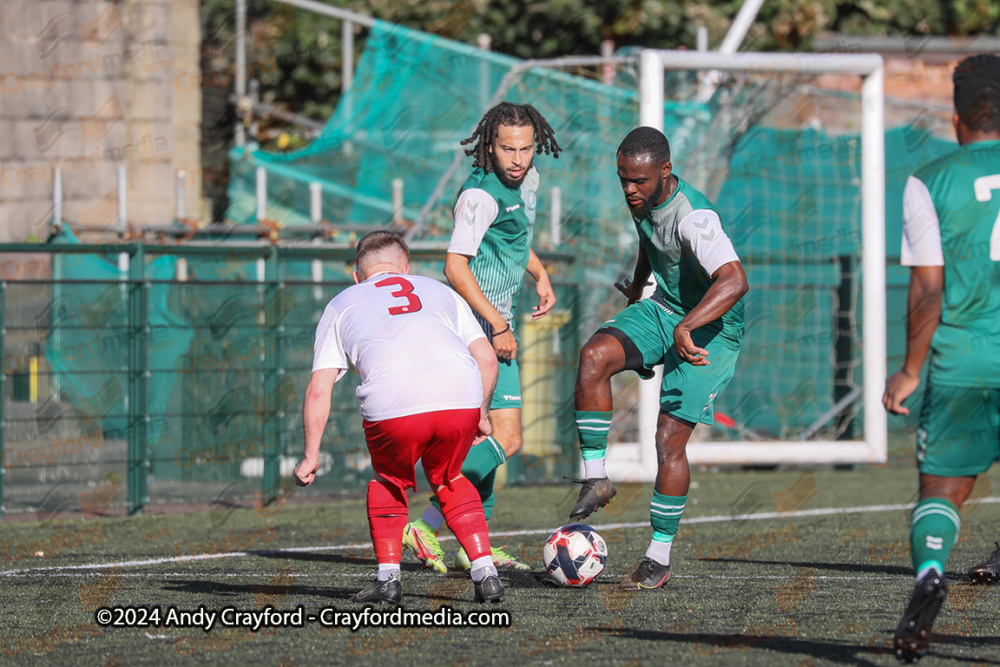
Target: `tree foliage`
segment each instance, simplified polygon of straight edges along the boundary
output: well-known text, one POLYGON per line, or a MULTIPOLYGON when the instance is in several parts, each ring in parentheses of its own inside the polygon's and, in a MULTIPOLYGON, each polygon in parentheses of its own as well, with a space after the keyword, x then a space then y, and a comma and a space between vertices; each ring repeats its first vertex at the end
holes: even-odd
MULTIPOLYGON (((414 3, 395 0, 324 0, 328 4, 472 44, 484 33, 491 36, 494 51, 525 58, 599 54, 602 40, 611 40, 616 47, 695 48, 697 26, 707 27, 711 48, 718 48, 742 4, 742 0, 705 0, 699 3, 676 0, 508 0, 423 0, 414 3)), ((826 33, 853 35, 949 35, 957 37, 1000 34, 1000 4, 993 0, 766 0, 741 48, 747 51, 808 50, 814 37, 826 33)), ((268 0, 248 0, 248 75, 259 82, 260 99, 319 121, 325 121, 335 110, 342 86, 341 21, 268 0)), ((202 0, 201 8, 203 44, 202 67, 206 82, 230 82, 229 88, 206 84, 203 100, 203 161, 206 167, 223 168, 235 118, 228 96, 232 91, 235 55, 235 0, 202 0)), ((263 120, 258 137, 271 150, 295 149, 305 141, 292 127, 263 120)), ((225 181, 219 178, 204 184, 217 212, 225 207, 225 181)), ((355 58, 361 54, 366 31, 356 25, 355 58)))
MULTIPOLYGON (((707 26, 712 48, 719 46, 742 0, 709 0, 699 3, 670 0, 606 0, 598 4, 585 0, 428 0, 403 4, 397 0, 331 0, 329 4, 473 44, 481 32, 491 35, 493 50, 523 58, 598 54, 602 40, 611 39, 616 46, 694 47, 697 25, 707 26)), ((743 47, 747 50, 783 50, 807 48, 812 37, 828 31, 850 35, 947 35, 1000 34, 1000 4, 986 0, 769 0, 765 2, 743 47)), ((341 22, 267 0, 248 0, 250 73, 259 80, 264 101, 284 103, 297 112, 321 120, 331 115, 341 88, 341 22)), ((207 50, 215 49, 219 61, 233 58, 235 0, 205 0, 202 4, 203 33, 207 50)), ((358 51, 364 42, 359 29, 358 51)))

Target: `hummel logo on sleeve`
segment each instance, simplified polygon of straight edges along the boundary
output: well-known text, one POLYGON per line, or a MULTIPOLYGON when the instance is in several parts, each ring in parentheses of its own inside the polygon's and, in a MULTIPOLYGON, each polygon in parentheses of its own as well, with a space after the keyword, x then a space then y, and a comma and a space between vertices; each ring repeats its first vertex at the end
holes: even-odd
MULTIPOLYGON (((712 241, 716 236, 716 230, 712 229, 708 234, 701 234, 700 237, 707 241, 712 241)), ((706 217, 701 224, 694 222, 695 227, 699 229, 703 229, 707 228, 710 223, 710 219, 706 217)))
POLYGON ((475 212, 479 205, 478 201, 477 203, 471 203, 467 204, 467 210, 465 214, 465 220, 471 227, 475 222, 475 212))

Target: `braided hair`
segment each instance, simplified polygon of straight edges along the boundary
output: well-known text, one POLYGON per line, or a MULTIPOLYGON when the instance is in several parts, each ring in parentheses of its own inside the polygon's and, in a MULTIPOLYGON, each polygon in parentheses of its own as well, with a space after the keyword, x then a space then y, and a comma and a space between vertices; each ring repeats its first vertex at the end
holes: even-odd
POLYGON ((493 162, 490 158, 489 149, 496 140, 499 126, 520 127, 532 126, 538 153, 551 154, 554 158, 558 158, 558 153, 562 150, 555 138, 553 129, 540 113, 531 105, 502 102, 485 113, 471 137, 460 142, 462 146, 475 142, 474 147, 465 150, 466 155, 474 156, 473 166, 484 169, 488 173, 493 172, 493 162))
POLYGON ((962 123, 971 130, 985 132, 1000 132, 1000 56, 992 54, 978 54, 965 59, 958 64, 953 72, 954 94, 954 105, 962 123))

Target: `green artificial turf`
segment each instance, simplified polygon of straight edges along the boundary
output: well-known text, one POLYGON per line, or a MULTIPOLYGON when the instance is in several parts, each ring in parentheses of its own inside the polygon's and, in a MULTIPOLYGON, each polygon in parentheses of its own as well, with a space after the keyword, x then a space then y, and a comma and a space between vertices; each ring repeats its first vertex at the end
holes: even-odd
MULTIPOLYGON (((124 605, 216 611, 228 606, 249 612, 267 606, 317 615, 323 607, 358 611, 347 599, 375 575, 362 497, 299 506, 294 500, 275 507, 150 516, 0 524, 4 558, 0 564, 0 661, 4 664, 244 664, 283 665, 364 663, 377 665, 622 664, 896 665, 887 647, 913 585, 908 549, 908 509, 815 513, 819 510, 903 504, 915 500, 916 474, 912 469, 887 467, 844 471, 694 471, 689 503, 672 554, 673 577, 663 590, 621 594, 613 584, 642 557, 647 545, 649 485, 620 485, 618 501, 590 517, 609 545, 608 569, 587 589, 556 588, 541 581, 541 547, 549 531, 565 523, 579 487, 572 485, 506 489, 498 494, 492 541, 532 565, 533 574, 504 575, 506 602, 487 609, 509 611, 512 625, 504 628, 330 628, 317 623, 254 632, 217 626, 210 631, 177 627, 102 628, 94 623, 96 606, 124 605), (781 510, 793 513, 772 519, 752 516, 781 510)), ((963 584, 964 570, 986 558, 1000 534, 1000 504, 968 502, 961 535, 948 563, 951 596, 938 617, 927 665, 967 665, 1000 661, 1000 590, 963 584)), ((403 563, 404 609, 478 611, 466 573, 440 575, 424 569, 407 552, 403 563)), ((1000 478, 995 471, 974 492, 979 497, 999 496, 1000 478)), ((413 517, 423 508, 426 492, 411 498, 413 517)), ((455 552, 456 541, 446 540, 445 551, 455 552)))

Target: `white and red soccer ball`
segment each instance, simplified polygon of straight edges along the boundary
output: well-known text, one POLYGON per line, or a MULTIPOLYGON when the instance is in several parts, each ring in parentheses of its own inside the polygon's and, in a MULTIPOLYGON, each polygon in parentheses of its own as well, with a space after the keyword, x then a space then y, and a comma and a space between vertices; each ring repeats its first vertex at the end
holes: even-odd
POLYGON ((548 574, 555 583, 565 586, 576 587, 584 587, 596 579, 604 569, 608 553, 606 542, 594 529, 584 524, 576 523, 565 525, 555 531, 548 539, 542 549, 543 560, 548 574))

